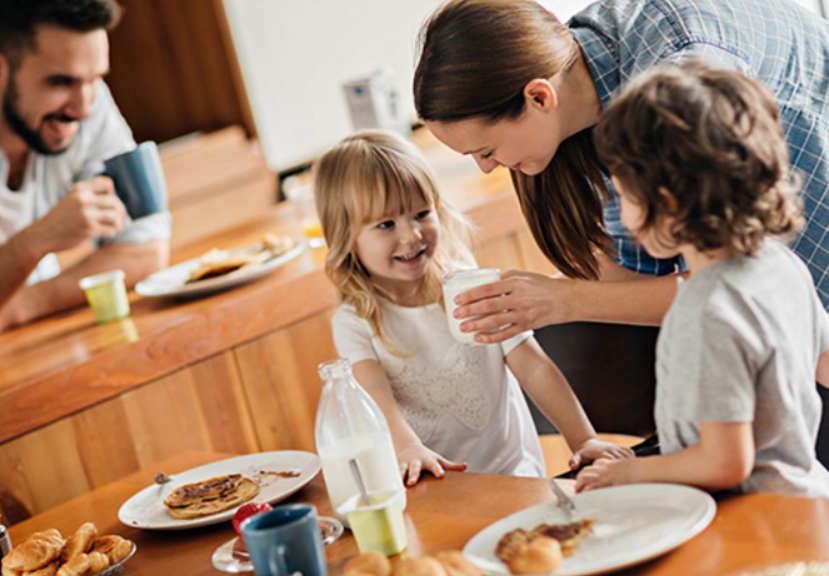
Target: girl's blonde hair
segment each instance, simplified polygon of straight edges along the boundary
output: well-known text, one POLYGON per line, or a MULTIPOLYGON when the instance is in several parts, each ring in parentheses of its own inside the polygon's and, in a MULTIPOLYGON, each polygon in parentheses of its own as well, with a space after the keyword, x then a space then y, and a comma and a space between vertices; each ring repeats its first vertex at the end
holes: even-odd
MULTIPOLYGON (((561 77, 570 73, 579 56, 579 47, 569 28, 534 0, 450 0, 438 9, 424 25, 420 33, 420 54, 413 82, 414 101, 418 114, 423 120, 449 123, 467 119, 476 119, 491 123, 518 119, 525 111, 524 88, 532 79, 561 77)), ((566 276, 578 278, 597 278, 599 270, 596 252, 613 253, 612 242, 603 225, 602 196, 608 196, 589 129, 563 140, 549 165, 538 175, 528 176, 518 172, 511 173, 515 190, 534 239, 547 258, 566 276)))
POLYGON ((725 247, 741 254, 751 254, 761 246, 766 235, 787 235, 797 230, 802 223, 795 179, 791 176, 788 147, 779 121, 777 105, 771 92, 759 81, 736 71, 716 68, 692 58, 681 65, 656 68, 637 79, 604 112, 595 130, 595 137, 600 158, 625 185, 625 189, 645 211, 643 230, 652 227, 659 215, 668 214, 677 219, 670 236, 674 242, 690 244, 702 251, 725 247), (669 210, 659 191, 666 188, 677 201, 676 211, 669 210))
POLYGON ((434 209, 440 224, 440 238, 430 266, 422 279, 420 288, 428 302, 442 302, 441 276, 458 266, 474 266, 474 259, 469 248, 470 226, 466 218, 451 207, 440 197, 435 178, 424 157, 414 145, 394 133, 376 130, 367 130, 351 135, 321 157, 315 166, 314 181, 316 204, 324 235, 329 248, 325 265, 326 274, 338 290, 342 301, 354 306, 359 317, 367 320, 385 348, 393 353, 400 353, 384 332, 378 298, 383 297, 393 301, 393 297, 373 282, 370 275, 356 254, 356 240, 363 226, 394 214, 402 214, 412 210, 419 196, 434 209))

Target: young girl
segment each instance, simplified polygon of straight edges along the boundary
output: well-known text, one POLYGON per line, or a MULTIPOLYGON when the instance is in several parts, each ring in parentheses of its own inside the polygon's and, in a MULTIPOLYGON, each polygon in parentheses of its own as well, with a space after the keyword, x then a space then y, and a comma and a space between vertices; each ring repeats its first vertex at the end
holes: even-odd
POLYGON ((815 458, 815 442, 821 414, 815 380, 829 385, 829 319, 817 296, 811 276, 801 260, 771 236, 794 232, 802 221, 792 198, 795 188, 789 175, 788 147, 782 133, 776 102, 763 84, 744 75, 692 61, 682 66, 657 69, 636 82, 606 110, 595 131, 599 156, 609 169, 621 202, 621 220, 648 252, 658 258, 682 254, 690 270, 664 320, 657 347, 657 395, 655 415, 663 455, 626 461, 600 460, 579 473, 576 490, 636 482, 677 482, 714 490, 735 488, 747 492, 773 492, 829 498, 829 473, 815 458))
POLYGON ((335 343, 340 355, 352 362, 355 377, 378 403, 388 419, 404 482, 414 485, 424 469, 441 478, 445 469, 534 476, 544 476, 544 466, 536 430, 516 380, 562 433, 574 453, 571 468, 601 456, 614 459, 630 456, 632 451, 599 440, 566 379, 527 332, 496 346, 465 346, 451 337, 442 302, 441 276, 456 269, 476 267, 467 245, 467 222, 440 198, 432 173, 416 148, 401 138, 385 132, 367 131, 350 136, 321 158, 315 170, 315 198, 329 252, 326 259, 326 272, 339 291, 343 302, 332 320, 335 343))

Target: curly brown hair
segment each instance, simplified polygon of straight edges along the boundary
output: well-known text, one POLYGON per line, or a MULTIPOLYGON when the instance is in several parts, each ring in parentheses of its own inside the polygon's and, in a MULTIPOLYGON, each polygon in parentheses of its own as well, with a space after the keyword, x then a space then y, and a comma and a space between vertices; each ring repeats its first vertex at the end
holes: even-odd
POLYGON ((594 131, 596 148, 600 159, 625 186, 625 191, 644 211, 643 230, 653 226, 658 216, 668 214, 676 219, 670 235, 677 244, 690 244, 702 252, 725 247, 741 254, 752 254, 761 246, 765 235, 789 235, 802 225, 797 179, 791 172, 788 149, 779 120, 777 106, 773 96, 763 83, 736 71, 716 68, 693 58, 677 65, 656 68, 636 79, 604 112, 594 131), (671 212, 660 193, 664 187, 676 198, 676 208, 671 212))

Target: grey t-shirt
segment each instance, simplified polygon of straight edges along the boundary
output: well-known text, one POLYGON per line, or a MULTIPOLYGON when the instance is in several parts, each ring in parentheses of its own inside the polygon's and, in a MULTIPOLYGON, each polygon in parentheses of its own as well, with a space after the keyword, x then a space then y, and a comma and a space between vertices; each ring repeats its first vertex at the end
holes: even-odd
POLYGON ((655 417, 663 453, 675 452, 699 442, 699 422, 752 422, 756 452, 754 470, 739 488, 747 492, 770 492, 829 498, 829 473, 815 458, 815 444, 821 413, 821 401, 816 390, 815 377, 818 356, 829 347, 829 317, 817 297, 812 280, 803 262, 781 243, 769 239, 756 255, 733 258, 712 266, 680 283, 678 294, 664 320, 657 346, 657 387, 655 417))

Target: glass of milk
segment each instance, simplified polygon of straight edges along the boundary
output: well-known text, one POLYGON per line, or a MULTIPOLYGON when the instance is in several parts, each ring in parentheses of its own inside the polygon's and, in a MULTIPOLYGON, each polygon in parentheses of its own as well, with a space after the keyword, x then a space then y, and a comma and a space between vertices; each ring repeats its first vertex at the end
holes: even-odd
POLYGON ((461 320, 454 318, 453 313, 457 306, 454 302, 455 296, 470 289, 478 286, 500 281, 500 270, 495 268, 481 268, 479 269, 469 269, 456 271, 442 276, 442 282, 445 308, 450 332, 457 341, 466 344, 478 344, 474 339, 474 333, 467 333, 461 332, 459 327, 462 322, 476 318, 471 317, 461 320))

